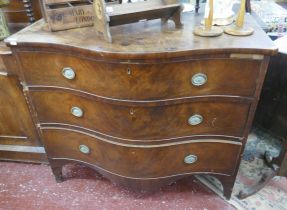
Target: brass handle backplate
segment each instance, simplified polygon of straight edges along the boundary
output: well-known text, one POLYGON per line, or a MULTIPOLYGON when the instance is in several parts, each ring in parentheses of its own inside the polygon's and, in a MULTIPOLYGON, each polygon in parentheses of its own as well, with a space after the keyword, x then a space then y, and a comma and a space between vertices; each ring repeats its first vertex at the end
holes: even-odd
POLYGON ((63 67, 62 74, 66 79, 73 80, 74 79, 76 75, 75 71, 71 68, 69 67, 65 67, 64 69, 63 67))
POLYGON ((193 76, 191 80, 192 85, 197 86, 201 86, 205 84, 206 84, 207 80, 207 75, 202 73, 198 73, 194 75, 193 76))
POLYGON ((84 154, 89 154, 90 152, 90 148, 88 146, 84 145, 80 145, 79 148, 80 152, 84 154))
POLYGON ((184 163, 188 164, 192 164, 196 162, 197 162, 198 158, 196 155, 189 155, 184 158, 184 163))
POLYGON ((201 124, 203 121, 203 117, 201 115, 197 114, 196 114, 192 116, 188 119, 188 123, 193 126, 201 124))
POLYGON ((81 108, 77 107, 72 107, 71 110, 71 114, 76 117, 80 117, 78 118, 83 117, 84 112, 83 111, 81 108))

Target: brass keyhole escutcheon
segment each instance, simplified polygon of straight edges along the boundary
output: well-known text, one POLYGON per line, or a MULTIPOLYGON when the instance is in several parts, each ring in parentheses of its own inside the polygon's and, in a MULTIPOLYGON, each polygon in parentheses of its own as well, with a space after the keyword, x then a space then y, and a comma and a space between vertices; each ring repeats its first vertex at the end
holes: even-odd
POLYGON ((134 109, 132 107, 130 110, 130 114, 132 117, 135 113, 134 109))
POLYGON ((127 74, 130 75, 132 74, 132 71, 130 67, 128 67, 127 70, 127 74))
POLYGON ((136 110, 134 108, 130 108, 129 113, 129 117, 131 121, 132 121, 136 120, 137 116, 136 118, 136 110))

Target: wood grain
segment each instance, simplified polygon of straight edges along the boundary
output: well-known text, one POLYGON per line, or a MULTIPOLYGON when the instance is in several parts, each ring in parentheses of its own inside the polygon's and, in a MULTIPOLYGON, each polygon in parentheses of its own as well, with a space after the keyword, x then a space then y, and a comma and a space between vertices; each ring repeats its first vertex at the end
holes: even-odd
POLYGON ((10 45, 10 40, 17 43, 17 49, 20 50, 21 46, 32 47, 44 47, 46 50, 51 49, 55 49, 83 56, 91 56, 95 59, 117 59, 115 60, 127 59, 126 62, 133 60, 158 59, 182 58, 206 54, 210 56, 214 55, 232 53, 240 53, 274 55, 277 51, 276 47, 252 18, 248 14, 246 18, 246 23, 252 25, 255 30, 254 35, 235 39, 233 36, 225 35, 211 39, 202 37, 194 36, 192 32, 195 25, 199 25, 203 15, 195 15, 191 13, 184 13, 182 17, 184 26, 183 29, 161 29, 161 23, 159 20, 136 23, 113 27, 111 29, 113 40, 113 44, 102 41, 101 37, 96 36, 95 31, 90 28, 73 29, 68 31, 63 31, 55 33, 51 33, 45 29, 47 25, 43 21, 39 21, 31 27, 26 28, 24 31, 15 34, 5 41, 10 45))
POLYGON ((239 155, 240 145, 225 143, 211 143, 207 142, 203 143, 186 143, 167 146, 147 147, 129 147, 105 143, 97 139, 92 138, 79 133, 68 132, 56 129, 54 130, 42 130, 44 142, 49 157, 56 159, 74 159, 83 161, 100 167, 119 176, 123 176, 133 178, 157 178, 177 175, 187 173, 193 173, 206 172, 233 175, 234 165, 239 155), (184 158, 191 154, 197 155, 198 160, 195 164, 184 164, 184 158), (90 154, 84 154, 79 151, 79 145, 83 145, 90 147, 90 154), (161 167, 168 164, 168 167, 161 167))
POLYGON ((20 85, 17 78, 12 76, 0 76, 0 97, 1 101, 0 106, 0 144, 13 145, 40 145, 39 139, 32 121, 30 115, 25 99, 21 91, 20 85))
POLYGON ((52 169, 57 181, 62 181, 62 166, 70 162, 79 162, 89 165, 117 183, 136 189, 150 189, 190 175, 194 173, 204 173, 216 175, 224 186, 224 195, 229 199, 233 188, 240 160, 253 119, 270 56, 276 54, 277 49, 272 42, 248 14, 245 21, 255 28, 255 33, 248 37, 232 37, 225 34, 216 38, 195 37, 192 33, 194 26, 199 24, 203 14, 195 15, 188 13, 183 14, 184 29, 176 30, 170 21, 167 28, 160 27, 161 22, 157 20, 112 27, 113 43, 103 42, 90 27, 54 33, 47 32, 47 25, 40 21, 6 40, 16 55, 20 68, 19 75, 24 87, 33 115, 47 150, 52 169), (190 80, 195 73, 205 73, 208 79, 206 84, 196 88, 192 86, 190 80), (183 157, 195 151, 200 158, 197 165, 187 167, 182 163, 183 157), (62 75, 62 67, 72 67, 77 74, 74 80, 65 80, 62 75), (195 114, 203 115, 203 122, 195 126, 188 125, 188 118, 195 114), (77 151, 80 144, 86 144, 92 150, 87 156, 77 151), (78 118, 69 113, 74 106, 81 108, 84 114, 78 118))
POLYGON ((82 27, 93 26, 94 18, 94 13, 93 9, 92 4, 90 1, 78 2, 77 4, 73 4, 73 1, 66 1, 70 3, 64 4, 59 4, 62 6, 58 7, 57 8, 57 4, 48 6, 49 5, 44 5, 44 9, 46 20, 49 25, 49 29, 52 31, 66 30, 68 29, 82 27))
POLYGON ((142 140, 140 139, 153 140, 166 139, 187 136, 208 134, 211 135, 224 135, 242 137, 250 105, 248 103, 212 102, 192 102, 176 105, 149 107, 129 106, 128 104, 125 106, 112 105, 107 103, 102 103, 74 95, 61 92, 51 91, 45 91, 34 92, 30 92, 32 97, 40 123, 55 123, 70 124, 80 126, 97 131, 104 134, 120 138, 127 139, 142 140), (201 114, 204 119, 202 124, 195 126, 188 125, 188 118, 195 114, 201 114), (78 107, 82 109, 84 113, 83 117, 79 118, 71 115, 71 107, 78 107))
POLYGON ((211 59, 195 60, 180 62, 173 62, 149 64, 120 64, 101 62, 55 53, 42 53, 38 52, 24 53, 18 54, 23 67, 25 79, 28 86, 50 86, 70 88, 94 94, 100 96, 110 98, 130 100, 154 100, 179 98, 193 96, 216 95, 225 95, 253 97, 256 85, 256 79, 259 73, 261 60, 235 59, 211 59), (199 87, 192 85, 191 78, 198 73, 204 73, 207 77, 207 83, 199 87), (66 67, 70 67, 75 71, 76 75, 75 79, 69 80, 62 75, 62 70, 66 67), (32 61, 37 60, 37 62, 32 61))
MULTIPOLYGON (((9 23, 27 23, 29 22, 29 18, 27 15, 27 8, 24 7, 24 5, 23 0, 11 0, 9 5, 6 7, 4 9, 5 14, 9 23)), ((41 19, 42 16, 40 6, 40 1, 42 0, 31 0, 32 6, 33 15, 37 21, 38 20, 41 19)))

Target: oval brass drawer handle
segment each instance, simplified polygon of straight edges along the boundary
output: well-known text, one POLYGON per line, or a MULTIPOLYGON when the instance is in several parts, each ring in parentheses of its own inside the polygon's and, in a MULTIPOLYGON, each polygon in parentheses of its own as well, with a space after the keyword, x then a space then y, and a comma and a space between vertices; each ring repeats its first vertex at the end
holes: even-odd
POLYGON ((90 152, 90 148, 88 146, 84 145, 80 145, 79 148, 80 152, 84 154, 89 154, 90 152))
POLYGON ((198 161, 196 160, 198 159, 196 155, 189 155, 184 158, 184 163, 188 164, 192 164, 198 161))
POLYGON ((65 67, 64 69, 63 67, 62 74, 66 79, 73 80, 74 79, 76 75, 75 71, 71 68, 69 67, 65 67))
POLYGON ((81 108, 77 107, 72 107, 71 110, 71 114, 76 117, 80 117, 78 118, 83 117, 84 112, 83 111, 81 108))
POLYGON ((207 80, 207 75, 206 75, 202 73, 198 73, 194 75, 193 76, 191 80, 192 84, 195 86, 201 86, 205 84, 206 84, 207 80))
POLYGON ((192 116, 188 119, 188 123, 193 126, 201 124, 203 121, 203 117, 201 115, 197 114, 196 114, 192 116))

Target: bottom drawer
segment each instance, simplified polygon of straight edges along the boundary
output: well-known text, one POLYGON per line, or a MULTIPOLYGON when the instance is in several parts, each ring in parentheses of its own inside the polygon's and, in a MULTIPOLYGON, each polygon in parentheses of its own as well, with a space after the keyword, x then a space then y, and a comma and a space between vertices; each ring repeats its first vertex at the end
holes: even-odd
POLYGON ((241 143, 218 140, 203 140, 174 143, 170 144, 138 146, 107 142, 85 134, 75 131, 63 130, 56 128, 51 128, 47 129, 43 128, 42 133, 46 151, 49 158, 70 159, 78 160, 95 165, 116 175, 134 178, 156 178, 165 177, 183 174, 196 173, 212 173, 229 175, 233 174, 239 159, 241 147, 241 143))

